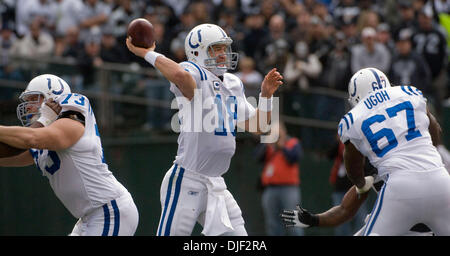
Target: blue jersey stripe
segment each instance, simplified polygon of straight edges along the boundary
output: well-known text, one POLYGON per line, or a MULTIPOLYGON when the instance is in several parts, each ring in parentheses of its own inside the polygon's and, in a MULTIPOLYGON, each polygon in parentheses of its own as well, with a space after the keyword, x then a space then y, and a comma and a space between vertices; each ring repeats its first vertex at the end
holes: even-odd
POLYGON ((415 92, 414 92, 411 86, 407 86, 408 90, 412 93, 416 95, 419 95, 415 92))
POLYGON ((116 200, 112 200, 111 203, 114 213, 114 227, 112 236, 117 236, 119 232, 120 224, 120 213, 117 205, 116 200))
POLYGON ((344 115, 343 120, 344 118, 346 125, 348 131, 349 128, 349 123, 346 117, 344 115))
POLYGON ((168 204, 169 204, 171 191, 173 179, 178 166, 179 165, 175 164, 170 177, 166 195, 165 203, 164 208, 163 214, 160 221, 159 225, 158 234, 156 235, 161 236, 162 227, 164 222, 165 216, 167 212, 168 204))
POLYGON ((348 115, 350 118, 351 124, 355 123, 354 122, 352 113, 348 113, 348 115))
POLYGON ((407 90, 406 92, 405 86, 401 86, 401 89, 407 94, 411 96, 413 95, 409 92, 407 90))
POLYGON ((102 236, 108 236, 110 223, 110 217, 109 210, 107 204, 105 204, 104 206, 103 204, 104 220, 104 226, 102 234, 102 236))
POLYGON ((198 70, 200 74, 201 80, 202 81, 207 79, 205 77, 204 79, 203 71, 198 65, 191 61, 186 61, 189 63, 193 64, 198 70))
POLYGON ((175 192, 174 197, 171 208, 166 226, 165 232, 165 236, 169 236, 170 234, 170 230, 172 222, 176 207, 180 192, 181 188, 181 184, 183 177, 184 172, 184 168, 180 167, 180 170, 178 174, 178 178, 176 182, 175 192))

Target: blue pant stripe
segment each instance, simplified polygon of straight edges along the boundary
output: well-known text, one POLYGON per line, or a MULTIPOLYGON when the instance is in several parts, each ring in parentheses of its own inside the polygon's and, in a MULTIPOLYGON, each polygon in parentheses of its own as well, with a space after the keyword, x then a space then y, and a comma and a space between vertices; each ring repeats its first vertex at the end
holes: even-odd
POLYGON ((165 217, 170 199, 171 189, 174 176, 178 166, 175 164, 170 177, 166 195, 165 203, 162 217, 161 218, 157 235, 160 236, 161 236, 162 227, 164 222, 165 217))
POLYGON ((120 214, 119 209, 117 205, 116 200, 112 200, 111 202, 112 208, 113 206, 114 216, 114 227, 112 236, 117 236, 119 232, 120 224, 120 214))
POLYGON ((109 210, 107 204, 105 204, 104 206, 103 204, 104 218, 104 226, 102 234, 102 236, 108 236, 110 223, 110 217, 109 210))
POLYGON ((378 202, 379 199, 379 203, 377 207, 377 203, 375 205, 376 209, 373 209, 377 212, 372 212, 371 217, 368 223, 367 224, 366 229, 364 232, 364 236, 366 236, 370 234, 376 221, 378 216, 380 212, 382 207, 384 194, 387 183, 387 179, 386 181, 382 188, 380 192, 379 198, 377 198, 377 202, 378 202), (376 215, 373 215, 374 214, 376 215))
POLYGON ((166 226, 165 232, 164 236, 169 236, 170 234, 170 230, 173 218, 177 203, 181 188, 181 184, 183 177, 184 172, 184 168, 181 168, 180 166, 180 172, 179 170, 178 178, 176 182, 175 192, 174 197, 166 226))

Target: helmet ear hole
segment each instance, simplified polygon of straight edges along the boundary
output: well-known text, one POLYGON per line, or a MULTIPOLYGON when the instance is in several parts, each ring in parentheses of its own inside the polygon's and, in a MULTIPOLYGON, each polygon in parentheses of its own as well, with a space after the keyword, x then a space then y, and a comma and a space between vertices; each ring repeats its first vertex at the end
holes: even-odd
POLYGON ((197 51, 193 52, 193 53, 197 58, 199 54, 198 51, 197 51))

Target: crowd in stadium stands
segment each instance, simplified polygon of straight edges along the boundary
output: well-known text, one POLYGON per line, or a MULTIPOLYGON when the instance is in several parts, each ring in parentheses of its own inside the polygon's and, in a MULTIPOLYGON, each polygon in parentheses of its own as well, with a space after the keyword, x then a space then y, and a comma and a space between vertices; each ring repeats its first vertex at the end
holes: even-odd
MULTIPOLYGON (((222 27, 234 41, 233 48, 240 53, 240 66, 235 72, 244 82, 248 96, 257 96, 263 75, 274 66, 284 74, 286 87, 290 90, 305 90, 312 87, 322 87, 345 91, 352 73, 361 68, 369 66, 375 67, 388 74, 392 84, 412 84, 420 89, 428 96, 439 113, 442 101, 448 97, 450 78, 448 60, 450 2, 443 0, 394 0, 377 1, 359 0, 220 0, 204 1, 170 0, 5 0, 0 3, 1 24, 0 43, 0 78, 20 79, 20 71, 9 65, 8 58, 9 54, 36 58, 58 56, 72 59, 77 65, 84 84, 89 84, 94 79, 92 70, 105 62, 132 63, 149 66, 126 49, 125 41, 127 28, 130 21, 139 17, 147 18, 154 26, 157 43, 157 51, 179 62, 184 61, 184 39, 189 30, 199 23, 214 23, 222 27)), ((324 104, 322 112, 333 112, 333 101, 322 102, 319 98, 317 104, 324 104)), ((343 110, 339 110, 335 118, 341 117, 343 110)))

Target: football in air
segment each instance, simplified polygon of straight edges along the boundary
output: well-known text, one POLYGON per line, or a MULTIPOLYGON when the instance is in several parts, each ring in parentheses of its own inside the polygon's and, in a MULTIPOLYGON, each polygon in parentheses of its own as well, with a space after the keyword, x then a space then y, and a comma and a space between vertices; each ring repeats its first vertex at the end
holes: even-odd
POLYGON ((142 18, 139 18, 135 19, 128 25, 127 34, 128 37, 131 37, 131 42, 134 46, 144 48, 149 48, 153 45, 154 41, 154 30, 153 25, 146 19, 142 18))

